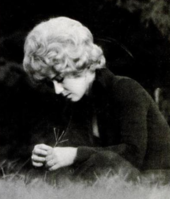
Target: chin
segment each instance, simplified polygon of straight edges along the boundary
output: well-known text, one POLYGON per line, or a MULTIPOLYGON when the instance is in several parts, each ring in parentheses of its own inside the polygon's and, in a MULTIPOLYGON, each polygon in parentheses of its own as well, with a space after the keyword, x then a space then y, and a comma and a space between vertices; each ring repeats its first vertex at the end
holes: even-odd
POLYGON ((75 102, 79 101, 81 99, 77 98, 73 98, 71 99, 70 100, 70 101, 75 102))
POLYGON ((82 97, 83 96, 79 97, 81 96, 72 96, 72 98, 70 98, 70 101, 74 102, 78 102, 82 97))

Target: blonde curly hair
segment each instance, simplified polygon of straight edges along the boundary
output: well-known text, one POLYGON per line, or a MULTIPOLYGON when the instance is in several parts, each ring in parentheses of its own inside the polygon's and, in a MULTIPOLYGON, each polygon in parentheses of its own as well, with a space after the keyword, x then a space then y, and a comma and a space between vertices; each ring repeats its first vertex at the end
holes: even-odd
POLYGON ((100 47, 93 43, 93 37, 89 29, 84 26, 79 22, 75 20, 65 17, 57 17, 41 23, 36 26, 28 35, 25 42, 24 48, 25 54, 23 64, 25 71, 32 76, 35 80, 40 80, 55 73, 64 74, 70 73, 74 74, 78 73, 88 67, 92 71, 105 67, 105 58, 102 50, 100 47))

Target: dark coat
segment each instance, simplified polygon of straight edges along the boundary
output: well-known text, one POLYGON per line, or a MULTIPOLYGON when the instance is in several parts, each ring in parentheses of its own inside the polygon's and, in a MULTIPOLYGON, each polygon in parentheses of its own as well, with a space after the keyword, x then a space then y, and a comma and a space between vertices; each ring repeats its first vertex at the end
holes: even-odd
POLYGON ((94 153, 98 153, 100 151, 110 151, 118 154, 136 167, 142 170, 151 169, 170 169, 170 130, 168 125, 158 108, 156 104, 148 93, 135 81, 127 77, 115 76, 107 69, 96 70, 96 78, 92 86, 91 92, 88 97, 85 97, 79 102, 72 104, 72 109, 75 112, 71 114, 70 124, 68 125, 72 134, 73 146, 78 146, 78 154, 75 162, 82 162, 88 160, 94 153), (96 114, 99 129, 100 139, 99 147, 96 147, 92 136, 92 116, 96 114), (87 141, 81 143, 82 138, 87 141), (80 140, 79 144, 76 144, 76 140, 80 140))

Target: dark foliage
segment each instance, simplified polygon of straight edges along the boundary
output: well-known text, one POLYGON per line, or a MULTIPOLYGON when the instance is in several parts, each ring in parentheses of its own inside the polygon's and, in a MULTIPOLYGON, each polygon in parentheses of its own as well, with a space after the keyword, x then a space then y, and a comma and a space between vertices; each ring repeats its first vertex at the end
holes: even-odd
POLYGON ((6 62, 6 61, 2 59, 0 69, 0 134, 0 156, 1 160, 5 158, 12 159, 20 158, 24 160, 30 157, 33 145, 38 142, 39 143, 43 142, 55 144, 55 139, 53 129, 58 124, 60 119, 59 114, 62 108, 62 104, 58 98, 57 98, 51 93, 46 92, 44 87, 38 87, 30 82, 29 78, 27 77, 22 68, 22 66, 15 63, 6 62))

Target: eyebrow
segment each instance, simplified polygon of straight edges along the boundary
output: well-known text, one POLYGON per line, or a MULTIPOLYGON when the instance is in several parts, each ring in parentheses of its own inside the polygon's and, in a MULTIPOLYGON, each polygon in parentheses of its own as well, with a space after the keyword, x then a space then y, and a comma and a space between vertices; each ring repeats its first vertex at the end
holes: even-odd
POLYGON ((51 80, 55 80, 59 82, 62 82, 64 78, 64 76, 58 75, 54 76, 51 80))

